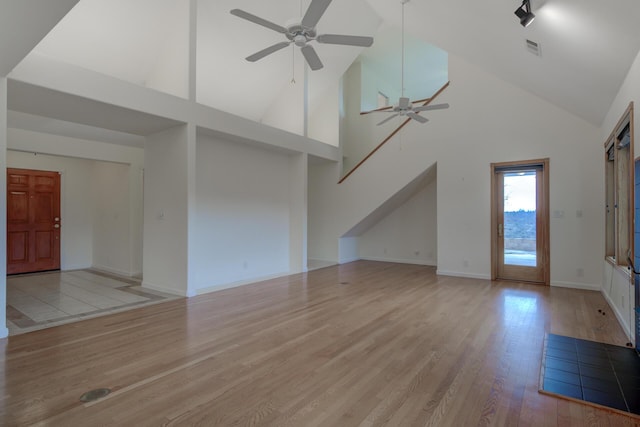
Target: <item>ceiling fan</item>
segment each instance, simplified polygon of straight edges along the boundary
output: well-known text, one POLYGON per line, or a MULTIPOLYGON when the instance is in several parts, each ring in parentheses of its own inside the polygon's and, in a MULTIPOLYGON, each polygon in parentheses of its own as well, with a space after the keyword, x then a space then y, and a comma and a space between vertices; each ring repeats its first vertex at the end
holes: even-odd
POLYGON ((425 117, 418 115, 417 112, 444 109, 449 108, 449 104, 447 103, 431 105, 426 105, 415 107, 414 108, 408 97, 400 97, 398 105, 389 110, 379 110, 376 112, 395 113, 377 124, 377 125, 381 125, 398 116, 407 117, 422 123, 425 123, 429 120, 425 117))
POLYGON ((373 41, 372 37, 331 34, 325 34, 317 35, 316 26, 332 0, 312 0, 303 18, 284 27, 239 9, 230 10, 231 14, 285 35, 288 40, 270 46, 247 57, 247 61, 254 62, 288 46, 292 43, 301 48, 301 52, 312 70, 318 70, 324 67, 315 50, 309 43, 316 40, 318 43, 366 47, 372 46, 373 41))
POLYGON ((404 58, 405 54, 404 39, 405 26, 404 21, 404 6, 410 0, 400 0, 402 4, 402 53, 401 86, 401 96, 397 105, 390 109, 385 109, 373 110, 376 112, 392 113, 394 114, 378 123, 377 124, 378 126, 383 124, 398 116, 405 117, 415 120, 421 123, 425 123, 429 120, 427 118, 419 115, 418 112, 450 108, 448 103, 429 105, 425 105, 414 107, 410 99, 404 96, 404 58))

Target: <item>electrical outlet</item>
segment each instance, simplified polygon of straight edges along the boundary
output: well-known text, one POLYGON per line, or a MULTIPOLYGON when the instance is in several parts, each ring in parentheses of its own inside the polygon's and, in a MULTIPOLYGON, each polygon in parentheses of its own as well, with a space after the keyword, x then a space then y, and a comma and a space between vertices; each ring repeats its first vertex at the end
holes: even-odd
POLYGON ((463 267, 468 268, 469 266, 469 261, 465 259, 464 261, 463 259, 463 267))
POLYGON ((582 268, 578 268, 576 271, 577 278, 578 277, 584 277, 584 269, 582 268))

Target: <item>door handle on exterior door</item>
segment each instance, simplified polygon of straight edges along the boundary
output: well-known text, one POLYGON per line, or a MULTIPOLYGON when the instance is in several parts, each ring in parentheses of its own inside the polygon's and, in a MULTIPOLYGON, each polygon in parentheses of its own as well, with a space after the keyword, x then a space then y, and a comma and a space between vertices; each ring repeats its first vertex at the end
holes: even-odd
POLYGON ((60 228, 60 224, 54 224, 54 228, 60 228))
POLYGON ((503 224, 498 224, 498 235, 499 237, 503 237, 503 224))

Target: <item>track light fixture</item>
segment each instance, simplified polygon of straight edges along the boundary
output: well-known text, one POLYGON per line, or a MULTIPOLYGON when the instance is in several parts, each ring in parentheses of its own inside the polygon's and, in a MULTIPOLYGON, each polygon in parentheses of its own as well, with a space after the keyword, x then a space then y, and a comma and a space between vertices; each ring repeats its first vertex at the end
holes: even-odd
POLYGON ((532 23, 536 16, 531 12, 530 0, 523 0, 522 5, 515 11, 515 15, 520 19, 520 22, 523 27, 527 27, 532 23))

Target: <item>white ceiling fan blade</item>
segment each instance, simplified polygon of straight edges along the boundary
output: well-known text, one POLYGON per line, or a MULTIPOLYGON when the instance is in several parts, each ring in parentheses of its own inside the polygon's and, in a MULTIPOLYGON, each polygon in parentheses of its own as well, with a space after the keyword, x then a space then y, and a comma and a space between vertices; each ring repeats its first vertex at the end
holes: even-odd
POLYGON ((405 109, 409 107, 410 100, 406 97, 402 97, 399 99, 399 103, 398 105, 400 109, 405 109))
POLYGON ((373 37, 359 36, 341 35, 333 34, 325 34, 317 36, 316 40, 320 43, 330 44, 345 45, 355 46, 370 47, 373 43, 373 37))
POLYGON ((289 42, 281 42, 266 48, 247 57, 246 60, 250 62, 255 62, 263 58, 268 55, 273 53, 286 47, 291 43, 289 42))
POLYGON ((414 106, 413 111, 422 111, 437 110, 450 108, 448 103, 444 103, 442 104, 429 105, 423 106, 415 107, 414 106))
POLYGON ((397 113, 391 116, 390 116, 377 124, 378 126, 383 124, 400 115, 397 113))
POLYGON ((265 27, 277 32, 285 34, 287 33, 287 29, 281 26, 249 13, 239 9, 234 9, 230 11, 231 14, 249 21, 254 23, 265 27))
POLYGON ((307 28, 315 28, 318 22, 323 15, 332 0, 312 0, 302 20, 301 25, 307 28))
POLYGON ((305 59, 309 65, 312 70, 315 71, 323 68, 323 65, 315 50, 314 50, 312 46, 307 45, 301 48, 301 51, 305 59))
POLYGON ((425 123, 429 120, 428 119, 413 112, 409 112, 408 111, 407 116, 421 123, 425 123))

